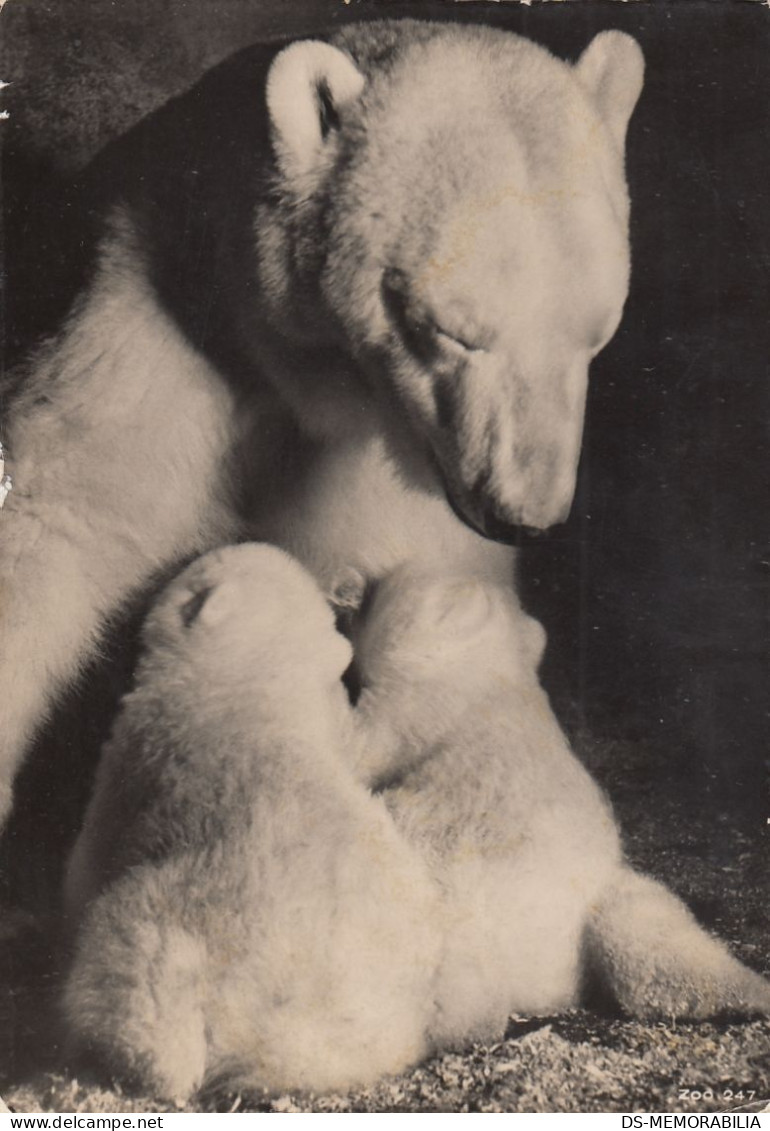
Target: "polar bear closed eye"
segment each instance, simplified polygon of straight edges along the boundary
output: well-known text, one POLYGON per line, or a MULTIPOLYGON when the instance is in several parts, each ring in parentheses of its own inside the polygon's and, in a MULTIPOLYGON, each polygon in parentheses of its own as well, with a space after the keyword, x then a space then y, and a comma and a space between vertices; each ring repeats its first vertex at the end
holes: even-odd
POLYGON ((13 374, 3 442, 14 485, 0 512, 0 638, 0 820, 8 808, 16 767, 55 699, 94 654, 104 625, 162 571, 213 546, 246 537, 281 545, 308 566, 326 590, 348 565, 375 581, 403 562, 419 562, 436 576, 450 569, 513 586, 513 549, 514 524, 545 528, 565 516, 574 490, 589 361, 618 325, 628 288, 628 202, 623 163, 625 130, 640 90, 643 66, 638 45, 618 31, 597 35, 573 66, 514 34, 491 28, 404 20, 350 24, 323 41, 251 47, 226 61, 98 156, 86 177, 99 233, 87 282, 62 328, 13 374))
POLYGON ((84 1057, 127 1085, 180 1102, 211 1080, 275 1090, 345 1088, 404 1068, 425 1055, 438 946, 435 890, 425 865, 397 832, 383 804, 354 780, 348 758, 350 709, 340 678, 351 652, 315 582, 303 568, 276 548, 246 545, 215 552, 197 561, 174 582, 152 612, 145 630, 146 651, 100 763, 92 802, 68 869, 66 902, 76 947, 63 1002, 72 1056, 84 1057))

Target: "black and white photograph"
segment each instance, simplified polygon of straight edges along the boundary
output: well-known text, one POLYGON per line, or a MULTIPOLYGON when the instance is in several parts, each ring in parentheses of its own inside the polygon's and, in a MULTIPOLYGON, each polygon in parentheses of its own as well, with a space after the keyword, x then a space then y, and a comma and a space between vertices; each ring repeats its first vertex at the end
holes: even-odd
POLYGON ((0 1103, 14 1113, 730 1113, 747 1119, 770 1110, 770 158, 770 3, 747 0, 8 0, 0 4, 2 284, 0 323, 0 1103))

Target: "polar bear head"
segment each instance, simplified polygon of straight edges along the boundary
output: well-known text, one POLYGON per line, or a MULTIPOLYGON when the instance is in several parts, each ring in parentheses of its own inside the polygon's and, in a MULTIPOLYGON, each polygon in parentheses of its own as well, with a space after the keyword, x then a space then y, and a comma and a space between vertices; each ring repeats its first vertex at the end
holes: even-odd
POLYGON ((299 693, 305 685, 332 686, 339 682, 353 655, 349 642, 336 631, 334 614, 311 575, 291 556, 271 545, 251 543, 217 549, 198 558, 173 581, 153 608, 144 626, 144 641, 150 653, 150 664, 157 663, 165 670, 182 673, 188 670, 200 677, 202 688, 224 686, 229 690, 242 684, 254 690, 262 689, 270 696, 299 693))
POLYGON ((388 686, 394 682, 412 681, 415 686, 441 685, 459 693, 463 701, 473 701, 476 688, 485 695, 497 685, 526 687, 537 686, 537 671, 545 646, 545 633, 539 622, 524 613, 510 588, 463 575, 438 577, 406 564, 381 581, 367 601, 366 614, 357 624, 353 634, 357 667, 364 684, 388 686))
POLYGON ((260 211, 256 226, 263 288, 288 342, 348 351, 363 378, 345 372, 313 403, 312 386, 324 369, 321 351, 308 372, 305 393, 308 419, 324 420, 321 408, 361 379, 389 422, 395 443, 421 447, 458 515, 485 536, 504 538, 513 524, 544 528, 565 518, 574 492, 589 364, 618 326, 629 283, 628 206, 623 153, 627 123, 641 89, 642 55, 633 39, 617 31, 599 34, 572 66, 514 34, 483 27, 388 21, 345 28, 329 43, 309 41, 292 44, 277 55, 268 74, 267 105, 276 171, 272 202, 260 211))

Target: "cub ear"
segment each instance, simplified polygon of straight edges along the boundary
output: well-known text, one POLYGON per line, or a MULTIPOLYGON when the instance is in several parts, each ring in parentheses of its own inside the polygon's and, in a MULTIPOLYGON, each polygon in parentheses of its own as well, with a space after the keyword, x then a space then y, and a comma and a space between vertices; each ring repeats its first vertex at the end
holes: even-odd
POLYGON ((294 43, 280 52, 272 63, 267 79, 266 98, 271 127, 273 144, 280 169, 288 179, 300 178, 314 170, 332 133, 338 128, 341 109, 358 97, 365 83, 364 77, 345 53, 327 43, 309 40, 294 43))
POLYGON ((196 623, 211 627, 215 627, 228 617, 231 613, 235 613, 242 602, 242 595, 236 586, 225 581, 203 586, 192 593, 180 608, 179 612, 184 628, 190 628, 196 623))
POLYGON ((615 30, 599 33, 584 51, 575 66, 578 78, 594 97, 600 112, 619 148, 623 148, 629 119, 641 92, 644 73, 644 58, 638 43, 629 35, 615 30))

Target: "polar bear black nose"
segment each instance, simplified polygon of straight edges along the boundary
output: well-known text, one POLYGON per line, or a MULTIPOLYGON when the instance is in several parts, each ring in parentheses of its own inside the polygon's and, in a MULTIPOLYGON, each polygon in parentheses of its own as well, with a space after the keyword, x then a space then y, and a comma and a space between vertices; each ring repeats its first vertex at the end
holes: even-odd
POLYGON ((494 499, 490 499, 481 489, 471 491, 467 494, 454 492, 447 485, 444 478, 444 490, 447 501, 456 516, 467 526, 485 539, 508 545, 520 545, 525 538, 538 537, 544 533, 548 526, 566 519, 567 514, 554 515, 541 525, 535 525, 525 521, 528 517, 523 506, 520 510, 510 511, 501 507, 494 499))
POLYGON ((532 532, 534 529, 514 520, 503 518, 493 504, 479 509, 476 513, 477 531, 489 540, 509 545, 518 545, 527 534, 532 532))
POLYGON ((455 515, 467 526, 485 539, 509 545, 517 545, 526 529, 514 521, 501 518, 496 508, 490 504, 486 504, 477 498, 460 499, 445 485, 445 496, 455 515))

